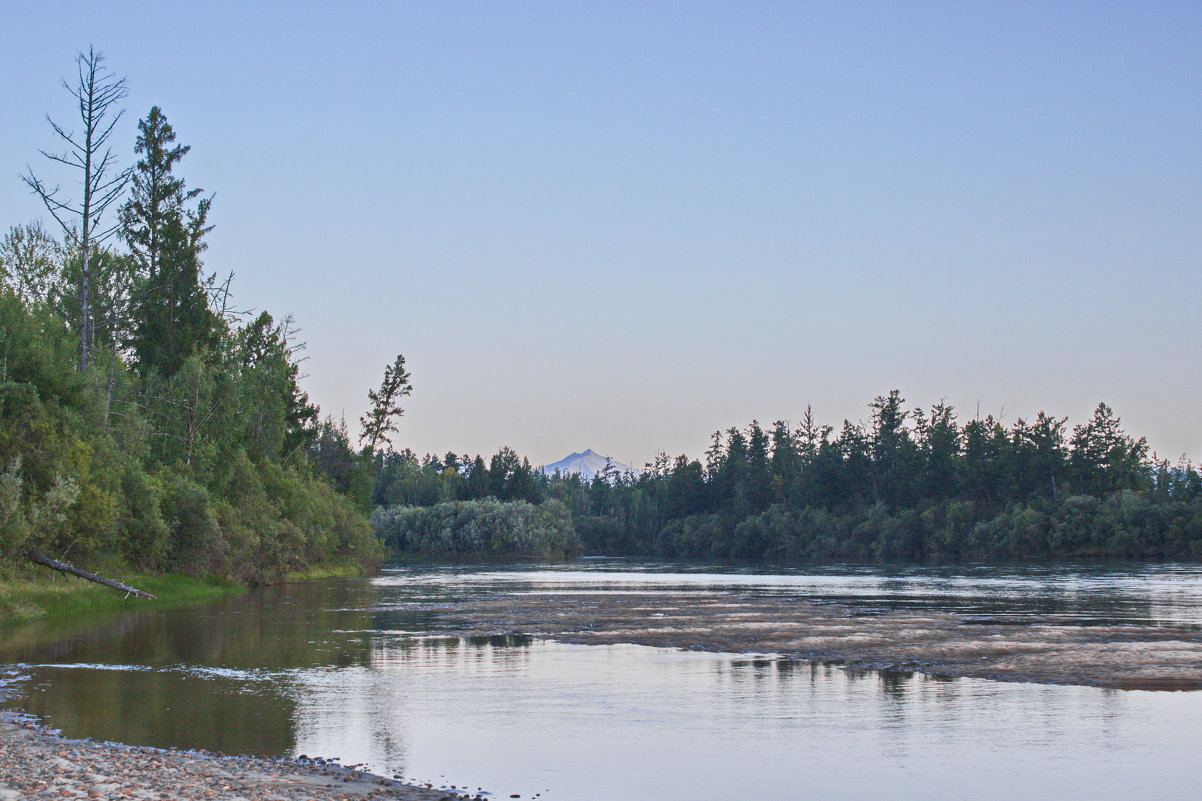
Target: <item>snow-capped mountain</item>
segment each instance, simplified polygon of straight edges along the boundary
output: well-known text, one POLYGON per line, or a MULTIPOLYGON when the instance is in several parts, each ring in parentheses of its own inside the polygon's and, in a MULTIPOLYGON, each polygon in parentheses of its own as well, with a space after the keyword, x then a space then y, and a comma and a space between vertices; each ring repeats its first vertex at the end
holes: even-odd
MULTIPOLYGON (((594 452, 590 448, 581 453, 574 452, 563 459, 542 467, 542 471, 549 475, 558 471, 562 474, 577 473, 584 479, 590 480, 605 468, 607 458, 594 452)), ((610 460, 613 469, 618 475, 630 471, 636 473, 640 472, 621 462, 610 460)))

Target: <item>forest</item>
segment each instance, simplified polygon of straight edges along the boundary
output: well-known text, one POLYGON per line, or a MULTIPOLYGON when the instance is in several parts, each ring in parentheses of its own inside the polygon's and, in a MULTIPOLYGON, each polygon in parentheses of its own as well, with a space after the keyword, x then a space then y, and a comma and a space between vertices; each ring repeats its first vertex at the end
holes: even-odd
MULTIPOLYGON (((817 422, 809 408, 796 426, 780 420, 767 429, 758 423, 714 433, 704 461, 661 454, 639 473, 601 473, 588 482, 577 475, 545 475, 505 447, 487 461, 453 455, 419 457, 409 452, 380 455, 374 503, 389 509, 479 503, 486 498, 533 505, 553 503, 567 508, 584 553, 695 558, 798 560, 827 558, 876 561, 893 559, 1202 558, 1202 478, 1192 463, 1153 459, 1144 440, 1127 434, 1110 406, 1099 404, 1090 419, 1070 427, 1067 419, 1040 412, 1033 420, 1017 419, 1007 427, 989 416, 960 422, 954 408, 941 402, 930 409, 909 409, 897 389, 872 400, 865 425, 844 420, 839 430, 817 422)), ((397 516, 376 514, 376 526, 392 543, 429 551, 428 539, 407 541, 397 516)), ((467 541, 453 537, 454 525, 443 524, 445 551, 468 550, 467 541)))
POLYGON ((231 274, 223 278, 203 264, 214 196, 186 182, 181 171, 188 152, 160 107, 154 105, 138 123, 136 140, 123 149, 111 141, 127 89, 95 50, 79 55, 77 78, 63 84, 80 116, 60 124, 49 117, 48 148, 22 178, 56 226, 16 224, 0 240, 0 556, 11 566, 31 552, 91 562, 99 560, 148 571, 214 575, 245 583, 264 583, 318 568, 369 566, 384 554, 361 501, 320 469, 364 461, 395 427, 396 399, 408 391, 408 377, 398 356, 396 381, 365 418, 372 442, 361 451, 328 434, 339 427, 325 419, 300 386, 300 343, 292 319, 235 309, 231 274), (132 168, 117 167, 126 151, 137 159, 132 168))
POLYGON ((334 565, 369 566, 389 553, 566 556, 592 554, 739 559, 1202 558, 1202 478, 1191 462, 1156 460, 1104 402, 1083 422, 1042 413, 1004 425, 990 416, 963 421, 950 405, 909 409, 897 389, 870 401, 866 423, 820 424, 808 408, 796 425, 784 420, 715 432, 703 459, 660 454, 640 472, 548 476, 509 447, 490 456, 425 455, 391 447, 411 380, 402 356, 386 367, 380 388, 371 390, 356 442, 343 421, 324 417, 301 387, 302 344, 292 318, 239 309, 231 276, 204 264, 214 196, 186 182, 181 171, 189 152, 158 105, 138 121, 132 167, 120 170, 111 139, 126 93, 125 80, 108 70, 101 55, 91 51, 78 57, 78 78, 64 84, 80 114, 69 126, 51 121, 45 158, 21 177, 54 222, 13 225, 0 241, 0 557, 10 565, 33 553, 130 565, 145 571, 214 575, 245 583, 264 583, 334 565))

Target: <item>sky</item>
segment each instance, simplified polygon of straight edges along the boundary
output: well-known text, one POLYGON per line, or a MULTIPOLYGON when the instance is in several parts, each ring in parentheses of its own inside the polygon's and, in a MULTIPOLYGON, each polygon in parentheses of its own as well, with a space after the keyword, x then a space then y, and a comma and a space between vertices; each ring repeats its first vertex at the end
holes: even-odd
POLYGON ((810 404, 820 422, 867 421, 871 398, 898 388, 911 407, 951 402, 964 420, 989 413, 1009 423, 1042 410, 1080 423, 1104 400, 1162 456, 1202 458, 1197 300, 1202 296, 1202 4, 1179 2, 890 2, 92 3, 4 1, 0 28, 0 228, 48 218, 18 178, 26 167, 64 181, 36 152, 54 145, 44 114, 67 123, 73 110, 59 79, 73 75, 75 53, 93 44, 130 83, 125 115, 113 139, 123 164, 132 164, 136 121, 157 103, 190 151, 176 170, 190 185, 215 193, 206 269, 233 275, 240 305, 295 317, 307 342, 304 386, 326 414, 356 422, 395 355, 404 354, 414 386, 395 444, 417 452, 488 454, 507 444, 540 465, 588 448, 638 466, 660 451, 701 456, 713 430, 799 417, 810 404))

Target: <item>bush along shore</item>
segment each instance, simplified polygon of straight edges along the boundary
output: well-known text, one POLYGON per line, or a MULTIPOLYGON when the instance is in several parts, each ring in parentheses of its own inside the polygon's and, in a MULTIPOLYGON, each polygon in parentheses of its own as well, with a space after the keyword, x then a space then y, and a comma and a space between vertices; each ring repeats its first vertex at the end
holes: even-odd
POLYGON ((493 497, 478 500, 449 502, 425 508, 404 506, 378 509, 372 516, 372 524, 387 546, 398 552, 413 552, 435 556, 468 555, 531 556, 546 558, 565 558, 580 554, 581 545, 566 506, 554 501, 538 505, 522 501, 502 502, 493 497))

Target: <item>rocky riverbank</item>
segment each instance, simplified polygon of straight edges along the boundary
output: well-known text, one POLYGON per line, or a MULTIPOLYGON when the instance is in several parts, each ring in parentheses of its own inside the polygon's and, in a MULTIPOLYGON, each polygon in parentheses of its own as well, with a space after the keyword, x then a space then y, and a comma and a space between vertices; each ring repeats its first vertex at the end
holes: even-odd
POLYGON ((0 720, 0 801, 32 801, 36 799, 86 799, 92 801, 357 801, 361 799, 396 799, 402 801, 458 801, 482 797, 466 793, 465 788, 443 788, 408 784, 318 759, 270 760, 248 757, 231 757, 202 752, 136 747, 82 740, 70 740, 11 713, 0 720))

